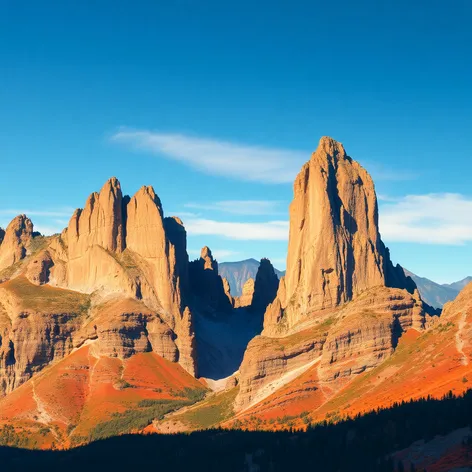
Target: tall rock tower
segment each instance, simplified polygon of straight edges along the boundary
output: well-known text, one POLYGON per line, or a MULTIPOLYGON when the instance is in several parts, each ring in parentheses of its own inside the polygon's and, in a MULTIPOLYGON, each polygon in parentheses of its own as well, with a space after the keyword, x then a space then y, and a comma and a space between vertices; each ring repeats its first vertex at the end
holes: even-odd
POLYGON ((366 289, 376 286, 393 286, 399 288, 406 288, 412 293, 416 288, 413 282, 392 265, 388 252, 381 240, 378 225, 378 209, 376 195, 372 178, 362 166, 347 155, 342 144, 329 137, 322 137, 316 150, 297 176, 294 185, 294 197, 290 207, 290 230, 286 277, 279 290, 278 299, 267 309, 266 328, 283 321, 287 329, 322 310, 335 307, 353 299, 366 289))

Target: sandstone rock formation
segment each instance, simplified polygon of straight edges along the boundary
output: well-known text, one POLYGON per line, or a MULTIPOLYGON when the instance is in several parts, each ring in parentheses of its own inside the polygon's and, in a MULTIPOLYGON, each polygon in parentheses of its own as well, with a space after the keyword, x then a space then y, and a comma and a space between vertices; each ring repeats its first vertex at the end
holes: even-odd
POLYGON ((11 221, 6 230, 0 236, 0 270, 4 269, 22 260, 27 255, 27 248, 31 241, 33 236, 33 224, 30 219, 25 216, 27 215, 19 215, 11 221))
POLYGON ((244 284, 242 290, 242 294, 240 297, 236 297, 234 304, 235 308, 250 307, 253 301, 254 294, 255 282, 253 278, 249 278, 244 284))
POLYGON ((251 278, 248 279, 243 286, 242 295, 235 298, 234 305, 237 308, 244 307, 248 308, 251 312, 264 313, 267 307, 276 297, 279 284, 279 279, 271 263, 268 259, 263 258, 259 264, 255 279, 251 278))
POLYGON ((296 178, 294 186, 294 198, 290 207, 290 230, 284 300, 279 300, 287 329, 325 309, 336 307, 353 299, 368 288, 378 286, 390 286, 414 290, 414 283, 405 277, 402 270, 393 267, 387 251, 380 238, 378 226, 378 207, 373 181, 365 169, 346 154, 343 145, 330 138, 322 137, 318 147, 296 178))
POLYGON ((84 208, 76 210, 71 219, 64 235, 64 243, 67 247, 67 274, 66 287, 71 289, 89 293, 99 289, 109 292, 124 292, 128 294, 132 294, 132 284, 123 268, 116 259, 115 255, 121 253, 124 249, 125 243, 124 236, 123 199, 120 185, 117 179, 113 178, 106 182, 99 193, 94 192, 88 198, 84 208))
MULTIPOLYGON (((122 195, 120 183, 111 178, 99 192, 90 196, 83 210, 77 210, 62 234, 34 241, 32 223, 24 216, 15 219, 4 234, 0 232, 0 268, 15 266, 0 282, 0 395, 10 392, 49 364, 84 349, 98 358, 123 364, 122 360, 151 355, 179 364, 193 376, 197 375, 197 340, 200 365, 206 369, 204 376, 215 380, 231 376, 236 370, 240 387, 235 403, 237 410, 248 408, 303 373, 313 373, 312 382, 321 393, 320 398, 328 399, 360 373, 373 369, 393 354, 403 333, 412 328, 421 332, 430 321, 415 285, 399 265, 394 267, 379 234, 377 202, 373 183, 367 172, 346 154, 341 144, 329 138, 322 138, 319 147, 297 177, 290 213, 290 232, 287 275, 279 281, 271 262, 264 258, 259 265, 257 275, 246 282, 241 296, 233 298, 228 280, 218 274, 218 264, 208 247, 203 248, 199 259, 189 262, 186 246, 186 230, 178 218, 165 217, 161 202, 152 187, 143 187, 131 198, 122 195), (264 312, 264 328, 261 336, 262 316, 264 312)), ((468 356, 468 343, 460 341, 463 355, 468 356)))
POLYGON ((224 292, 230 303, 231 307, 234 307, 234 300, 231 294, 231 288, 229 283, 227 279, 226 278, 222 278, 224 292))
POLYGON ((26 276, 30 282, 36 285, 41 285, 45 284, 49 282, 50 272, 51 269, 54 265, 54 263, 50 253, 48 250, 43 250, 35 257, 33 259, 27 268, 26 276))
POLYGON ((461 364, 466 366, 472 364, 472 283, 468 283, 459 293, 455 300, 446 303, 440 319, 442 323, 452 325, 457 329, 454 338, 455 346, 460 356, 461 364))
MULTIPOLYGON (((161 307, 168 314, 166 321, 173 323, 173 318, 181 308, 181 303, 178 280, 180 275, 176 271, 175 247, 171 244, 165 230, 163 210, 159 197, 155 193, 152 187, 144 187, 140 189, 131 199, 127 207, 126 242, 127 248, 143 259, 146 272, 146 278, 150 283, 161 307)), ((148 299, 152 298, 150 293, 143 294, 143 298, 148 299)), ((142 292, 145 287, 140 287, 142 292)))
POLYGON ((284 317, 284 308, 286 305, 286 294, 285 277, 282 277, 279 282, 279 285, 276 296, 273 302, 269 304, 266 310, 264 318, 264 334, 268 336, 272 336, 274 337, 286 335, 287 328, 284 317))

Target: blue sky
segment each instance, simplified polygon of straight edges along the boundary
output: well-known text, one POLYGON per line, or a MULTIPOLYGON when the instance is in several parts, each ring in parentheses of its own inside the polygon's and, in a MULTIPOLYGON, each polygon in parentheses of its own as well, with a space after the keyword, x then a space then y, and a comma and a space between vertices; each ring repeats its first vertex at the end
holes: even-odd
POLYGON ((434 1, 245 1, 232 2, 171 0, 164 2, 124 1, 76 2, 0 1, 0 225, 5 226, 17 212, 27 212, 41 231, 52 232, 65 226, 73 208, 83 206, 88 193, 99 189, 109 176, 118 176, 125 193, 132 194, 143 184, 153 185, 162 200, 166 214, 179 214, 187 225, 191 258, 207 243, 221 260, 268 257, 283 269, 287 243, 287 208, 292 196, 292 179, 324 134, 343 142, 348 153, 372 172, 380 199, 381 231, 394 259, 417 274, 447 283, 472 274, 472 153, 469 142, 472 128, 472 67, 470 59, 472 5, 468 0, 434 1))

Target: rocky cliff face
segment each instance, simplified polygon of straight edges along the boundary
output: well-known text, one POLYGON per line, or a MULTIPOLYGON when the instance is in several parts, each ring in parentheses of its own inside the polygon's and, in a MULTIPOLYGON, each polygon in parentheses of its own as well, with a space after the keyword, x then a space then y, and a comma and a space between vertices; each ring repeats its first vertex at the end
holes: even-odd
POLYGON ((0 396, 13 390, 49 364, 54 361, 62 358, 71 352, 74 347, 74 336, 80 329, 89 305, 89 299, 87 295, 46 286, 37 286, 32 284, 25 277, 21 276, 7 282, 0 284, 0 396))
POLYGON ((119 182, 114 178, 106 182, 101 191, 92 193, 87 200, 84 208, 76 210, 69 222, 67 230, 63 234, 62 242, 66 247, 66 271, 65 280, 58 280, 58 284, 70 289, 88 293, 100 290, 108 292, 120 292, 125 291, 128 295, 133 293, 132 282, 119 262, 116 256, 122 252, 125 246, 124 233, 125 229, 123 213, 123 198, 119 182))
POLYGON ((274 338, 266 336, 257 336, 248 344, 240 370, 239 392, 236 399, 235 406, 237 410, 242 410, 261 401, 301 373, 312 366, 320 359, 328 332, 328 325, 324 324, 318 327, 302 331, 294 335, 283 338, 274 338))
POLYGON ((411 295, 405 290, 382 287, 369 289, 337 313, 336 322, 329 331, 323 350, 319 373, 321 381, 329 382, 340 377, 348 377, 352 375, 361 373, 378 365, 392 354, 402 334, 411 328, 421 331, 425 325, 425 314, 419 294, 411 295))
POLYGON ((226 297, 227 297, 231 307, 234 307, 234 300, 231 293, 231 288, 229 283, 227 279, 226 278, 222 278, 224 292, 226 297))
POLYGON ((18 262, 27 256, 27 248, 31 241, 33 236, 33 225, 30 219, 23 215, 19 215, 11 221, 6 230, 6 231, 0 230, 0 271, 18 262))
POLYGON ((241 296, 235 298, 234 304, 235 308, 250 307, 252 303, 254 295, 255 281, 253 278, 249 278, 243 285, 242 292, 241 296))
POLYGON ((249 343, 240 370, 240 390, 236 403, 237 409, 244 409, 261 400, 308 369, 316 369, 317 388, 322 390, 327 399, 354 376, 377 366, 392 355, 402 334, 411 328, 421 331, 425 325, 425 313, 418 293, 411 295, 405 290, 382 287, 375 287, 364 292, 357 298, 340 309, 327 310, 324 317, 310 327, 284 337, 271 337, 264 332, 262 336, 258 336, 249 343))
POLYGON ((125 359, 139 352, 153 352, 172 362, 178 362, 178 349, 175 343, 175 334, 156 312, 152 311, 141 302, 133 299, 118 299, 109 301, 94 309, 93 318, 77 334, 75 344, 80 346, 88 340, 95 341, 95 351, 99 356, 114 357, 125 359))
POLYGON ((26 276, 30 282, 36 285, 42 285, 48 283, 50 279, 50 272, 54 265, 52 257, 49 251, 47 249, 39 252, 28 265, 26 272, 26 276))
POLYGON ((186 247, 175 246, 171 241, 165 227, 165 221, 160 200, 155 193, 152 187, 142 187, 131 199, 127 207, 126 242, 127 249, 137 256, 134 258, 144 273, 143 277, 137 277, 137 295, 149 303, 159 305, 167 322, 174 328, 182 307, 182 295, 180 289, 179 257, 178 250, 182 250, 186 253, 186 247))
POLYGON ((279 284, 279 279, 271 262, 267 259, 263 258, 259 263, 255 278, 250 278, 244 283, 241 296, 234 298, 234 306, 237 308, 244 307, 253 312, 263 314, 270 303, 275 300, 279 284))

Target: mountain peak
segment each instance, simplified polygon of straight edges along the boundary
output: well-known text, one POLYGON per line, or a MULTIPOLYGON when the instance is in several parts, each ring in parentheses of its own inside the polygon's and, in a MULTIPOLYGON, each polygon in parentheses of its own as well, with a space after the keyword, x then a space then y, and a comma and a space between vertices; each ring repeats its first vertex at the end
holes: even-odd
POLYGON ((209 247, 208 246, 204 246, 201 250, 201 252, 200 257, 203 259, 211 259, 213 262, 213 256, 211 251, 209 247))
POLYGON ((388 250, 381 241, 378 224, 378 206, 373 180, 363 167, 347 155, 342 144, 329 137, 322 137, 317 150, 308 163, 303 166, 295 181, 293 201, 290 206, 290 227, 286 279, 286 303, 288 326, 295 324, 305 316, 327 308, 333 308, 351 300, 367 289, 377 286, 390 286, 400 288, 407 288, 404 275, 391 264, 388 250))
POLYGON ((334 157, 340 156, 341 157, 345 157, 346 153, 342 143, 339 142, 332 138, 327 136, 323 136, 320 140, 317 149, 314 154, 317 155, 322 153, 334 157))

